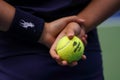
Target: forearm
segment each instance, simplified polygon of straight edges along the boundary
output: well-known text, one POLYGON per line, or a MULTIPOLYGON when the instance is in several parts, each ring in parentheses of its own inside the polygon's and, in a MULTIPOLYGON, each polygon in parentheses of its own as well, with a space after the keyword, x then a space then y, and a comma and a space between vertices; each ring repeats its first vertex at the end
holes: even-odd
POLYGON ((102 22, 113 14, 118 10, 120 9, 120 0, 92 0, 90 4, 81 12, 78 14, 79 17, 85 20, 85 23, 84 24, 86 32, 88 32, 94 28, 102 22))
POLYGON ((2 0, 0 0, 0 31, 5 31, 11 35, 21 40, 21 39, 32 42, 37 42, 39 39, 43 30, 44 25, 44 21, 43 19, 33 15, 30 13, 26 11, 22 11, 24 10, 18 8, 18 7, 13 6, 2 0))
POLYGON ((5 2, 6 1, 0 0, 0 31, 7 31, 8 30, 10 25, 12 22, 15 12, 15 8, 5 2))

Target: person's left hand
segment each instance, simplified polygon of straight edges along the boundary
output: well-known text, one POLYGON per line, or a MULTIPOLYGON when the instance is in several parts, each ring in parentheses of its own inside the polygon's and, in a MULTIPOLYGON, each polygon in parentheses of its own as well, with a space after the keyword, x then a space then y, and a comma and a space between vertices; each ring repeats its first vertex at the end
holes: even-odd
POLYGON ((42 32, 42 33, 38 41, 40 43, 41 43, 49 48, 50 48, 52 44, 53 44, 56 39, 56 38, 59 34, 66 26, 68 24, 71 22, 76 22, 80 24, 81 24, 85 21, 83 19, 79 19, 79 17, 75 16, 67 16, 69 17, 64 17, 56 20, 48 23, 46 21, 42 32))
MULTIPOLYGON (((56 45, 59 40, 64 36, 66 35, 67 36, 71 39, 72 39, 74 35, 75 36, 79 37, 83 42, 85 46, 87 43, 87 39, 86 41, 87 35, 86 36, 85 32, 84 28, 82 24, 79 24, 75 22, 72 22, 68 24, 63 31, 59 34, 57 38, 50 49, 50 55, 51 55, 53 59, 55 59, 58 64, 64 66, 74 66, 78 64, 78 62, 76 61, 70 64, 68 64, 68 62, 64 60, 60 59, 59 55, 57 54, 55 48, 56 50, 56 45)), ((83 54, 82 59, 86 59, 86 56, 84 55, 83 54)))

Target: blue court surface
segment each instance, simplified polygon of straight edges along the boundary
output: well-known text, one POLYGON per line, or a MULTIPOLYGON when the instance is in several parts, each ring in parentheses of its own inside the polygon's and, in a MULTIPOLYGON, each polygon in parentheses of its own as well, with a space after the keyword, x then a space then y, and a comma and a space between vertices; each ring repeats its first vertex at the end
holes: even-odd
POLYGON ((101 45, 102 51, 103 60, 103 64, 104 72, 105 80, 120 80, 120 11, 118 12, 98 26, 98 32, 101 45))

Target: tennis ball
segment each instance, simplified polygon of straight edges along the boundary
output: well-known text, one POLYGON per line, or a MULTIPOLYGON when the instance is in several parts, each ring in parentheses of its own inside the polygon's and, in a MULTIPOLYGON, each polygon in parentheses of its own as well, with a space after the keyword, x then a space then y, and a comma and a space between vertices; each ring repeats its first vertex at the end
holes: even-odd
POLYGON ((59 55, 61 59, 65 60, 69 63, 71 63, 71 62, 80 60, 84 52, 84 45, 81 40, 77 37, 75 36, 71 39, 70 39, 66 36, 62 37, 58 42, 56 47, 56 51, 58 55, 59 55))

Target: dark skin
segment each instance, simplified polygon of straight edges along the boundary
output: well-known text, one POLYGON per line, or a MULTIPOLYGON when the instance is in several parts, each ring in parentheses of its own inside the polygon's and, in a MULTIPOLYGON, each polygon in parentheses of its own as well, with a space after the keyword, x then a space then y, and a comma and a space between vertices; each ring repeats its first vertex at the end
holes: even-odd
MULTIPOLYGON (((81 19, 80 19, 76 16, 68 16, 70 17, 65 17, 54 21, 47 23, 46 21, 45 23, 42 35, 38 41, 38 42, 43 44, 50 48, 52 44, 56 38, 59 33, 63 30, 68 23, 72 22, 76 22, 80 24, 81 24, 85 21, 81 19), (48 43, 48 39, 50 40, 48 43)), ((3 31, 8 31, 13 19, 15 14, 15 10, 16 10, 14 7, 2 0, 0 0, 0 30, 3 31), (8 13, 9 11, 9 15, 8 13)))
MULTIPOLYGON (((55 59, 55 60, 59 65, 64 66, 74 66, 78 64, 77 61, 70 64, 67 63, 67 61, 61 60, 59 56, 57 54, 55 50, 56 44, 60 38, 64 36, 65 35, 67 35, 70 39, 74 37, 72 36, 76 36, 75 35, 79 37, 84 43, 85 45, 87 42, 86 40, 87 36, 88 35, 84 34, 90 31, 98 25, 109 17, 114 13, 120 9, 120 0, 92 0, 88 6, 81 12, 76 15, 71 16, 67 16, 62 18, 48 23, 46 21, 45 23, 42 35, 41 36, 38 41, 38 42, 43 44, 50 48, 50 54, 53 59, 55 59)), ((14 17, 15 13, 15 8, 9 4, 2 0, 0 0, 0 30, 3 31, 8 31, 14 17)), ((83 59, 87 59, 86 58, 83 54, 83 59)))
MULTIPOLYGON (((60 39, 64 36, 68 36, 70 40, 71 38, 72 40, 73 36, 77 36, 78 37, 86 44, 87 44, 86 37, 87 39, 87 35, 85 35, 85 31, 83 27, 82 29, 82 23, 81 26, 77 23, 76 22, 72 22, 68 24, 65 28, 58 36, 51 48, 50 53, 53 59, 55 59, 57 63, 63 66, 74 66, 78 64, 77 61, 71 62, 73 63, 68 64, 67 61, 60 59, 60 58, 57 54, 55 49, 56 47, 56 45, 59 40, 60 39)), ((83 54, 82 59, 85 60, 86 58, 85 54, 84 56, 83 54)))
MULTIPOLYGON (((61 32, 67 25, 68 24, 72 22, 76 22, 78 24, 83 24, 84 20, 83 19, 79 19, 78 17, 73 15, 73 16, 64 17, 48 23, 46 21, 44 27, 43 32, 38 41, 38 43, 39 43, 43 44, 49 48, 50 48, 56 39, 57 37, 61 32)), ((8 31, 13 19, 15 14, 15 9, 16 11, 15 7, 9 4, 2 0, 0 0, 0 30, 3 31, 8 31)), ((85 45, 87 41, 86 40, 85 38, 83 41, 85 45)), ((84 54, 82 58, 85 59, 85 58, 84 54)), ((85 33, 84 35, 86 35, 85 33)))
POLYGON ((61 60, 57 54, 55 49, 56 45, 56 44, 59 40, 59 39, 65 35, 66 35, 71 39, 74 35, 75 37, 75 35, 79 37, 80 39, 85 40, 87 36, 86 37, 84 33, 86 33, 90 31, 96 27, 98 25, 109 17, 113 14, 120 9, 120 0, 92 0, 86 8, 81 12, 76 15, 81 19, 85 20, 83 24, 78 27, 78 24, 76 22, 72 22, 67 25, 64 29, 58 36, 56 40, 53 44, 51 48, 50 49, 50 53, 53 58, 57 61, 57 63, 63 66, 76 66, 78 64, 77 61, 72 63, 73 64, 68 64, 67 61, 61 60), (80 37, 83 36, 85 37, 80 37), (70 28, 71 27, 73 28, 70 28), (66 29, 67 28, 69 29, 66 29))

